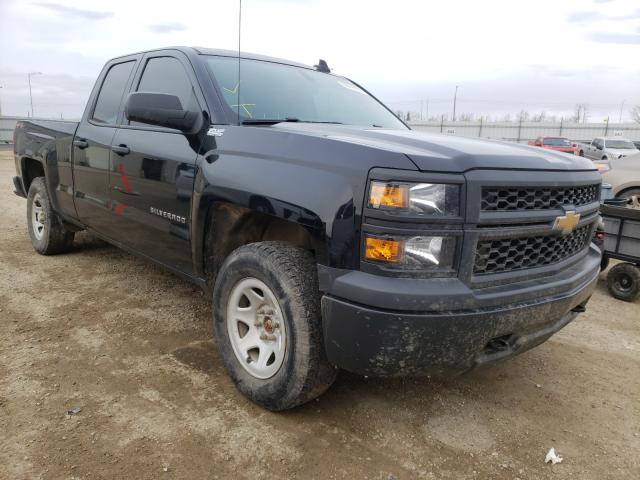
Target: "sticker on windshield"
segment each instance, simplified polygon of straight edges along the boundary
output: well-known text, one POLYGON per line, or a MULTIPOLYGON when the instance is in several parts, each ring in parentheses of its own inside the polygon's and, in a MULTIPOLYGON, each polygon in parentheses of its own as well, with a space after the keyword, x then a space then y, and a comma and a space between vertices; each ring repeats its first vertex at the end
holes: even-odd
POLYGON ((356 86, 350 83, 340 80, 338 80, 338 84, 339 84, 345 88, 359 93, 362 94, 366 95, 366 93, 362 90, 356 86))

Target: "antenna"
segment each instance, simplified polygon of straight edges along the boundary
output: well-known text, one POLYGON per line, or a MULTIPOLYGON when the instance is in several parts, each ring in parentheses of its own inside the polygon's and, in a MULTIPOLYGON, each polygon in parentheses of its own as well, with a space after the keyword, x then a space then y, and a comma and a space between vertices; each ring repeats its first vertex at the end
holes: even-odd
POLYGON ((240 125, 240 98, 241 68, 241 29, 242 7, 242 0, 239 0, 238 30, 238 79, 237 96, 238 94, 237 103, 237 109, 238 125, 240 125))
POLYGON ((326 73, 330 73, 330 69, 326 61, 322 59, 319 59, 318 65, 314 65, 315 69, 320 72, 326 73))

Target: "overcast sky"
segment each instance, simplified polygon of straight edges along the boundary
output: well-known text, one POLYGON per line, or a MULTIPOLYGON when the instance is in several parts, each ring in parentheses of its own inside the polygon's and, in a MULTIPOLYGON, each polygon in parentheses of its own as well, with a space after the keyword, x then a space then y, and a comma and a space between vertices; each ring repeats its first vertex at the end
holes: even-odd
MULTIPOLYGON (((590 121, 603 121, 606 115, 617 121, 624 100, 623 119, 630 119, 629 109, 640 102, 640 0, 504 0, 377 1, 329 0, 243 0, 242 50, 314 64, 323 57, 335 73, 345 75, 366 86, 394 110, 423 110, 423 116, 450 113, 454 87, 459 84, 458 111, 495 116, 526 110, 568 116, 576 103, 588 103, 590 121)), ((185 0, 177 1, 108 0, 0 0, 0 101, 4 115, 26 115, 29 110, 27 71, 43 72, 31 78, 35 116, 79 118, 94 81, 106 59, 135 51, 171 45, 195 45, 237 49, 238 0, 185 0)))

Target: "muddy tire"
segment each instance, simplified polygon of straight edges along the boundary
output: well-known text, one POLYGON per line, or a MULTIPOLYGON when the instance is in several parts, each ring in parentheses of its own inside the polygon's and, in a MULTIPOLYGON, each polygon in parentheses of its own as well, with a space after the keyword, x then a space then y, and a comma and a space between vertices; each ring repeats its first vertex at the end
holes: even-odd
POLYGON ((37 177, 32 182, 29 189, 27 197, 27 219, 29 235, 33 246, 36 251, 43 255, 50 255, 68 252, 72 248, 74 236, 74 232, 67 229, 58 215, 53 209, 49 198, 46 183, 44 177, 37 177))
POLYGON ((239 390, 254 402, 270 410, 276 411, 288 409, 312 400, 326 391, 335 379, 338 370, 328 362, 324 348, 317 269, 313 256, 309 252, 282 242, 260 242, 241 247, 231 253, 222 266, 217 276, 213 294, 213 317, 215 338, 225 367, 239 390))
POLYGON ((614 266, 609 272, 607 276, 607 287, 612 296, 618 299, 630 302, 634 301, 640 297, 640 269, 631 263, 621 263, 614 266))

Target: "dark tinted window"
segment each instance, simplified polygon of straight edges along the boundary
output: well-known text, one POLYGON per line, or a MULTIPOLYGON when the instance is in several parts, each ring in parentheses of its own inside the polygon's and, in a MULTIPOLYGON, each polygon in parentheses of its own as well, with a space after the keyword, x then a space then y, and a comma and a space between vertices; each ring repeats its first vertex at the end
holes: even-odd
POLYGON ((111 124, 115 124, 117 120, 118 112, 125 87, 135 63, 134 61, 127 62, 114 65, 110 68, 103 83, 97 99, 92 119, 100 123, 111 124))
POLYGON ((152 58, 148 61, 138 86, 137 91, 144 92, 163 93, 177 96, 180 100, 183 109, 194 111, 198 110, 196 99, 193 90, 192 84, 183 66, 176 58, 170 57, 157 57, 152 58))
POLYGON ((571 143, 568 139, 559 137, 546 137, 544 140, 544 145, 556 146, 561 147, 569 147, 572 145, 571 143))

